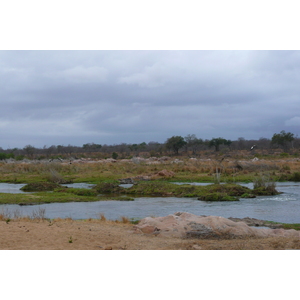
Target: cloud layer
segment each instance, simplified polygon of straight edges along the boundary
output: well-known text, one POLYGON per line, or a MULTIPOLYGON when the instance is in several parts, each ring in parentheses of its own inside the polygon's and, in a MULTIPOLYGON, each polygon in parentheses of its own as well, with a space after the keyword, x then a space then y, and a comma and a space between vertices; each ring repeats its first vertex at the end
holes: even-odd
POLYGON ((216 136, 234 140, 240 137, 248 139, 271 138, 274 133, 284 130, 298 134, 300 121, 299 81, 300 77, 300 51, 172 51, 0 51, 0 97, 2 106, 0 112, 1 148, 22 147, 28 144, 38 147, 62 144, 80 145, 91 142, 103 144, 134 143, 155 141, 162 142, 174 135, 196 134, 198 138, 209 139, 216 136))

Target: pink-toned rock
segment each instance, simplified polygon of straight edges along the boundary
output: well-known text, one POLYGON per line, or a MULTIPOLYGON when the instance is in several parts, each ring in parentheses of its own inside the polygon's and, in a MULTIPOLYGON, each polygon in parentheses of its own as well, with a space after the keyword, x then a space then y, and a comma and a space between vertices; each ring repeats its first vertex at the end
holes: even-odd
POLYGON ((174 177, 175 175, 175 173, 171 171, 169 171, 165 169, 163 170, 162 170, 152 175, 151 174, 151 179, 155 179, 161 177, 168 177, 166 178, 174 177))
POLYGON ((146 225, 138 229, 143 233, 147 234, 151 234, 155 232, 156 231, 156 227, 150 225, 146 225))
POLYGON ((164 170, 158 172, 157 175, 165 177, 172 177, 176 174, 174 172, 170 171, 168 171, 164 169, 164 170))
POLYGON ((264 237, 279 236, 300 238, 300 232, 292 229, 291 230, 277 229, 267 229, 253 228, 247 225, 243 222, 235 222, 225 218, 216 216, 199 216, 188 213, 177 212, 177 213, 163 217, 159 217, 155 218, 149 217, 142 219, 138 224, 134 226, 134 230, 137 232, 156 235, 177 237, 186 238, 205 238, 220 237, 224 238, 253 236, 258 237, 264 237))

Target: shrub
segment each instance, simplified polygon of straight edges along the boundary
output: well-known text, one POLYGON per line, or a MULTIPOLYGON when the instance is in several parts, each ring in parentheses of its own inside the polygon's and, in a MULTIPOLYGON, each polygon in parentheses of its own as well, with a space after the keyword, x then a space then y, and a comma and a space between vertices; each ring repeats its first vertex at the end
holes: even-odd
POLYGON ((77 188, 71 188, 63 187, 65 188, 60 188, 55 190, 55 192, 60 192, 73 194, 79 196, 97 196, 97 191, 93 190, 94 189, 77 188))
POLYGON ((50 173, 46 175, 46 180, 48 180, 50 182, 54 183, 63 184, 72 183, 72 181, 71 180, 67 180, 60 174, 54 169, 50 169, 49 172, 50 173))
POLYGON ((290 178, 289 181, 300 181, 300 172, 294 172, 290 178))
POLYGON ((287 153, 280 153, 280 157, 288 157, 290 155, 287 153))
POLYGON ((112 158, 115 159, 119 158, 118 157, 118 154, 115 152, 112 153, 112 158))
POLYGON ((18 161, 20 161, 24 159, 26 157, 23 155, 18 155, 14 158, 18 161))
POLYGON ((261 175, 260 177, 256 178, 253 182, 253 194, 258 195, 276 195, 280 193, 276 190, 276 184, 273 180, 272 182, 269 177, 261 175))
POLYGON ((4 159, 14 158, 14 154, 12 153, 6 154, 8 153, 0 153, 0 160, 6 160, 4 159))
POLYGON ((29 192, 40 191, 53 191, 54 189, 61 188, 62 186, 58 184, 54 183, 42 182, 36 182, 34 183, 30 183, 21 188, 21 190, 29 192))
POLYGON ((207 194, 202 196, 198 198, 198 200, 207 201, 239 201, 238 197, 230 196, 228 194, 218 193, 209 193, 207 194))
POLYGON ((110 193, 119 193, 125 189, 121 187, 120 187, 118 183, 103 182, 98 184, 92 189, 94 189, 99 193, 107 194, 110 193))
POLYGON ((246 193, 242 195, 241 194, 241 198, 256 198, 256 196, 252 194, 246 193))

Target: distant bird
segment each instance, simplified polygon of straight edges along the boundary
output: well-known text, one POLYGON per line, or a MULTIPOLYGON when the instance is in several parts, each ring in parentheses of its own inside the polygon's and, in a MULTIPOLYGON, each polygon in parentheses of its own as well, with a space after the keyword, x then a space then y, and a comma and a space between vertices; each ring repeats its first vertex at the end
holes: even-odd
POLYGON ((256 146, 257 145, 253 145, 250 150, 252 151, 256 146))

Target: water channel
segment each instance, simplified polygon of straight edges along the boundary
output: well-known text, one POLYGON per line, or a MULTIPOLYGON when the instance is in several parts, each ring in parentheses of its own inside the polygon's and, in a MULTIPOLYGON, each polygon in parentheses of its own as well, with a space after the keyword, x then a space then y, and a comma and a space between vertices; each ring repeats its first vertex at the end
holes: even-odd
MULTIPOLYGON (((278 182, 275 188, 283 194, 272 196, 263 196, 252 199, 242 199, 236 202, 209 202, 199 201, 195 198, 158 197, 152 198, 137 198, 133 201, 106 201, 88 202, 54 203, 30 206, 8 205, 0 205, 0 213, 17 213, 17 215, 30 216, 39 209, 45 209, 45 218, 71 218, 76 219, 99 218, 100 214, 104 214, 106 218, 114 220, 119 219, 123 216, 130 218, 138 219, 150 216, 163 216, 174 213, 179 211, 192 213, 198 215, 212 215, 226 217, 248 217, 272 221, 288 223, 300 223, 300 182, 278 182)), ((0 193, 21 193, 20 188, 24 185, 20 184, 14 184, 0 183, 0 193)), ((92 185, 84 184, 75 184, 75 187, 89 188, 92 185)), ((242 184, 251 188, 253 184, 242 184)), ((196 185, 201 183, 192 183, 196 185)))

